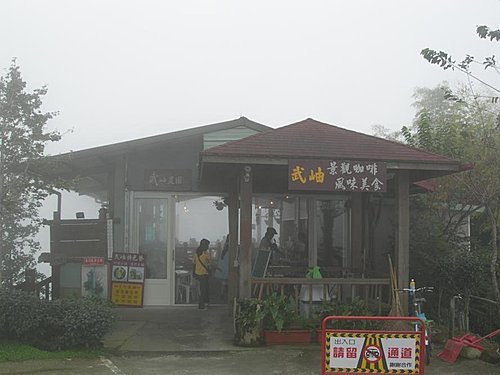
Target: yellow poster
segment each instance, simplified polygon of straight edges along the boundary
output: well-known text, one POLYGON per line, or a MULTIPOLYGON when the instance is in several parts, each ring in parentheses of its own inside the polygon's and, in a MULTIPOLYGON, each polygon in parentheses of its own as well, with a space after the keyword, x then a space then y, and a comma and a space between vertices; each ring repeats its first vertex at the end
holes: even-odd
POLYGON ((124 283, 112 282, 112 302, 118 305, 125 306, 130 306, 141 307, 143 303, 143 284, 124 283))

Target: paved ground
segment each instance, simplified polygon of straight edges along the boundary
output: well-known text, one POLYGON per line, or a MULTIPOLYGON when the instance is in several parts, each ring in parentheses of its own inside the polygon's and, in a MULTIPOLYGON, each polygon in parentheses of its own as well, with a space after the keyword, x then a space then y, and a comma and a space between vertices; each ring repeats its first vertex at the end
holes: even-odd
MULTIPOLYGON (((197 375, 252 375, 256 374, 263 375, 299 374, 304 375, 317 375, 321 373, 319 361, 319 350, 299 348, 272 347, 247 350, 212 352, 189 352, 173 354, 148 353, 139 355, 133 354, 117 356, 107 356, 103 358, 90 360, 56 360, 28 361, 17 363, 1 363, 0 374, 18 375, 25 374, 54 375, 66 374, 81 375, 114 375, 159 374, 184 375, 188 374, 197 375)), ((432 375, 468 375, 475 374, 479 375, 500 374, 500 367, 479 361, 472 361, 461 359, 455 364, 451 365, 441 361, 437 360, 426 369, 425 374, 432 375)))
MULTIPOLYGON (((320 346, 316 344, 293 346, 276 346, 256 348, 243 348, 232 345, 232 320, 226 307, 212 307, 206 311, 200 311, 195 307, 179 307, 136 309, 118 309, 119 319, 112 331, 104 340, 105 347, 108 354, 101 358, 88 360, 58 360, 28 361, 17 363, 1 363, 0 374, 28 374, 53 375, 65 374, 86 375, 90 374, 101 375, 170 374, 176 375, 187 374, 199 375, 262 374, 267 375, 292 374, 315 375, 320 374, 320 346)), ((433 363, 426 369, 425 374, 461 375, 480 374, 500 374, 500 366, 491 365, 478 360, 472 361, 461 359, 455 364, 451 365, 434 357, 433 363)))

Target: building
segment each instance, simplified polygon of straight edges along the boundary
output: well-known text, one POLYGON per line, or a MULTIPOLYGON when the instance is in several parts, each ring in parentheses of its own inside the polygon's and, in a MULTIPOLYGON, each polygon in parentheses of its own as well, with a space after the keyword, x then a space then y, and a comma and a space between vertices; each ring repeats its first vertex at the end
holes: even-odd
MULTIPOLYGON (((214 215, 224 214, 227 219, 229 238, 229 296, 250 297, 255 291, 254 285, 260 282, 252 273, 258 243, 268 227, 274 227, 280 253, 273 256, 265 275, 266 281, 286 284, 285 280, 304 278, 307 267, 320 266, 326 283, 341 285, 345 296, 362 293, 369 294, 371 285, 376 287, 379 298, 383 286, 389 286, 387 252, 393 256, 400 285, 407 285, 409 277, 409 195, 417 182, 460 171, 458 161, 400 144, 309 119, 275 129, 241 118, 235 120, 56 156, 62 165, 57 172, 64 177, 79 177, 78 189, 81 194, 93 196, 104 204, 107 211, 102 216, 111 229, 112 240, 100 254, 86 254, 111 258, 113 252, 144 253, 146 261, 146 278, 144 286, 144 305, 168 305, 186 301, 186 291, 180 290, 180 278, 189 266, 189 245, 175 239, 182 227, 179 215, 190 201, 207 196, 213 210, 209 213, 204 212, 208 238, 214 215)), ((72 253, 73 261, 55 262, 54 254, 47 259, 53 263, 56 289, 65 289, 65 268, 78 267, 78 254, 72 253)), ((64 254, 71 250, 56 246, 51 253, 64 254)))

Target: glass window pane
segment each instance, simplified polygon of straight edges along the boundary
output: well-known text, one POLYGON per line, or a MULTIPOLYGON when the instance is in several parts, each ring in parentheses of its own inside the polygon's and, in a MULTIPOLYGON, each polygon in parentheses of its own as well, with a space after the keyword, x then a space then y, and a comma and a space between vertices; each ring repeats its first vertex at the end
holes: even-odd
POLYGON ((268 269, 268 274, 272 276, 305 277, 307 270, 309 249, 308 248, 308 221, 307 198, 287 196, 283 198, 275 197, 265 197, 263 196, 254 198, 253 223, 253 230, 252 234, 254 246, 254 259, 261 242, 268 245, 270 241, 262 240, 266 235, 267 228, 271 227, 276 230, 276 234, 272 237, 271 242, 276 244, 272 254, 268 269))
POLYGON ((346 271, 350 266, 350 244, 349 209, 346 204, 346 200, 342 198, 337 199, 319 200, 316 203, 316 212, 317 253, 317 262, 321 269, 333 276, 341 276, 343 271, 346 271))
POLYGON ((148 279, 167 279, 167 199, 145 198, 137 199, 137 217, 139 240, 139 252, 145 254, 146 264, 145 277, 148 279))

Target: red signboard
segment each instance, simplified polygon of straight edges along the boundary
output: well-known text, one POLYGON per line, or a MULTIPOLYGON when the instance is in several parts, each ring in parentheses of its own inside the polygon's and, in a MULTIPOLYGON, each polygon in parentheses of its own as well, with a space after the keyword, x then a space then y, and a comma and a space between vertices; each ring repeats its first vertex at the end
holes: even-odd
POLYGON ((368 161, 324 160, 317 160, 305 159, 303 160, 289 160, 288 164, 289 168, 288 185, 289 190, 331 191, 334 192, 385 192, 387 183, 386 165, 382 162, 368 161))
POLYGON ((104 259, 103 257, 85 257, 83 261, 83 264, 86 266, 93 266, 104 265, 105 260, 104 259))

